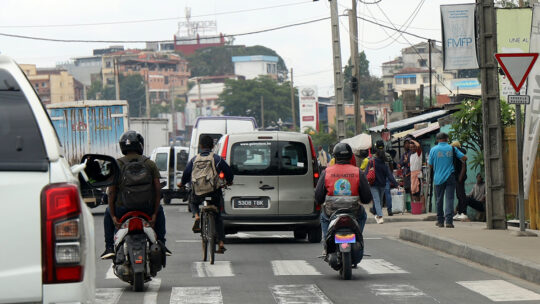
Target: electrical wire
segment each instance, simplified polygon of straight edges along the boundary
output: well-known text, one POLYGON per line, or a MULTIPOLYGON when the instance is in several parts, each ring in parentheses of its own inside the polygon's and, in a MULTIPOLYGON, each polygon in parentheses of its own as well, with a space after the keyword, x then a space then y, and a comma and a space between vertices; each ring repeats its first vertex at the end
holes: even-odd
MULTIPOLYGON (((89 23, 67 24, 41 25, 18 25, 20 26, 12 25, 13 26, 8 25, 0 26, 0 28, 46 28, 69 27, 76 27, 93 26, 108 25, 127 24, 144 23, 151 22, 168 21, 181 19, 185 19, 185 17, 169 17, 167 18, 143 19, 134 20, 116 21, 105 22, 89 23)), ((191 18, 205 17, 209 17, 213 16, 234 14, 262 10, 284 7, 294 6, 303 4, 312 3, 311 1, 305 1, 301 2, 297 2, 279 5, 248 9, 232 11, 217 12, 210 14, 204 14, 191 16, 191 18)))

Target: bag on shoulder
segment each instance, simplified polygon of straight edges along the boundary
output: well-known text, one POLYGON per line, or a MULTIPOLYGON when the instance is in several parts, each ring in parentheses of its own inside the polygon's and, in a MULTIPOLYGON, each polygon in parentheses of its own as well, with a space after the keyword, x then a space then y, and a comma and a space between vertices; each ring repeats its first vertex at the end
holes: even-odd
POLYGON ((217 189, 218 179, 219 177, 215 167, 214 154, 212 151, 208 156, 197 155, 194 160, 192 174, 191 178, 192 182, 192 187, 195 195, 200 196, 213 192, 217 189))
POLYGON ((121 175, 121 179, 119 187, 121 200, 126 208, 136 210, 146 208, 152 205, 152 201, 154 197, 153 188, 153 180, 150 168, 145 163, 149 158, 142 156, 140 157, 126 162, 122 160, 119 161, 123 164, 121 175))
POLYGON ((372 165, 368 171, 366 175, 367 180, 370 185, 372 185, 375 183, 376 177, 375 164, 375 160, 372 160, 372 165))

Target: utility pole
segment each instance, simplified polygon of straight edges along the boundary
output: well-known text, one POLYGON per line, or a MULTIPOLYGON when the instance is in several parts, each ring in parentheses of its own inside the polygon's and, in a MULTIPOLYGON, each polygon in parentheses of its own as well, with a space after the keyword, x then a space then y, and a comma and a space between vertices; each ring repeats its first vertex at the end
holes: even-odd
POLYGON ((115 92, 116 100, 120 100, 120 93, 119 84, 118 67, 117 59, 115 56, 114 61, 113 63, 114 65, 115 86, 115 92))
POLYGON ((344 139, 346 134, 345 131, 344 99, 343 90, 342 66, 341 55, 338 14, 337 9, 337 0, 330 0, 331 18, 332 40, 334 76, 334 84, 336 104, 336 110, 337 130, 338 140, 340 141, 344 139))
POLYGON ((291 97, 292 123, 293 130, 297 129, 296 128, 296 122, 295 105, 294 82, 293 73, 293 69, 292 67, 290 71, 291 75, 291 97))
POLYGON ((262 128, 263 130, 265 126, 264 121, 264 97, 265 96, 261 95, 260 106, 261 104, 261 122, 262 128))
POLYGON ((177 129, 177 124, 176 115, 174 95, 174 85, 171 85, 169 89, 170 106, 171 110, 171 122, 172 128, 171 133, 173 140, 173 145, 176 145, 177 129))
POLYGON ((145 87, 146 105, 146 117, 149 118, 151 117, 150 108, 150 104, 149 87, 149 76, 147 73, 146 78, 145 87))
POLYGON ((349 33, 350 41, 351 57, 352 73, 351 86, 353 98, 354 105, 355 127, 355 134, 360 134, 362 131, 362 123, 360 107, 360 95, 359 84, 360 76, 359 78, 358 37, 357 14, 357 0, 352 0, 352 9, 348 11, 349 19, 349 33), (354 78, 357 81, 353 81, 354 78))
POLYGON ((496 21, 495 14, 495 8, 493 0, 476 0, 476 6, 478 22, 479 26, 478 30, 479 36, 478 42, 480 66, 480 77, 482 96, 483 140, 486 186, 486 223, 488 229, 506 229, 506 217, 504 203, 504 169, 502 155, 502 133, 498 78, 498 67, 496 59, 494 55, 497 51, 496 21))
MULTIPOLYGON (((429 63, 428 62, 429 76, 429 101, 430 109, 433 105, 432 92, 432 44, 433 40, 429 39, 428 40, 428 45, 429 55, 428 59, 429 63)), ((423 99, 422 101, 421 100, 423 106, 423 99)))

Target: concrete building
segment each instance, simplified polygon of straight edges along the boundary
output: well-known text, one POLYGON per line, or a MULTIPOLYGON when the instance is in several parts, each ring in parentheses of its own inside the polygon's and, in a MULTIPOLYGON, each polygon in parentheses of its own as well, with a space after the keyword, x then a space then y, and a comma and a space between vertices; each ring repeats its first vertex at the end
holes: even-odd
POLYGON ((102 65, 102 60, 101 56, 90 56, 86 57, 78 57, 72 58, 72 61, 57 64, 57 68, 64 69, 66 70, 85 86, 89 87, 94 79, 99 79, 101 71, 102 65))
POLYGON ((253 56, 233 56, 232 61, 234 65, 234 73, 237 75, 243 76, 247 79, 253 79, 262 75, 266 75, 271 77, 273 79, 277 80, 278 77, 277 68, 278 57, 274 56, 257 55, 253 56))
POLYGON ((30 82, 39 96, 43 104, 47 104, 79 100, 83 100, 83 84, 75 79, 74 77, 65 70, 54 68, 39 69, 33 64, 22 64, 19 65, 28 78, 30 82))

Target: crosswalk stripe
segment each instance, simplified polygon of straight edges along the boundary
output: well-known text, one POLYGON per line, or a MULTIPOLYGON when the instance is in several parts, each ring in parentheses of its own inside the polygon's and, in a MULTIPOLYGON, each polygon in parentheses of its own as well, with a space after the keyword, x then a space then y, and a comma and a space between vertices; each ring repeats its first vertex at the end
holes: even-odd
POLYGON ((426 294, 422 291, 415 287, 411 285, 405 284, 373 284, 368 286, 371 292, 377 296, 385 297, 390 299, 393 303, 416 303, 418 300, 418 298, 432 298, 426 294))
POLYGON ((170 304, 223 304, 221 289, 218 285, 214 287, 173 287, 172 290, 170 300, 170 304))
POLYGON ((153 304, 157 303, 158 292, 161 284, 161 279, 159 278, 153 278, 149 283, 147 288, 144 294, 144 298, 143 303, 146 304, 153 304))
POLYGON ((320 275, 322 274, 318 271, 311 265, 304 260, 275 260, 271 262, 273 271, 275 276, 294 275, 320 275))
POLYGON ((277 304, 332 304, 332 301, 314 284, 308 284, 304 285, 278 285, 270 286, 270 289, 277 304))
POLYGON ((111 263, 110 268, 109 266, 107 273, 106 271, 105 279, 113 279, 117 278, 115 274, 114 275, 113 267, 113 263, 111 263))
POLYGON ((194 262, 192 268, 192 272, 194 277, 230 277, 234 276, 234 275, 230 261, 215 261, 213 266, 208 262, 194 262))
POLYGON ((123 292, 123 288, 96 288, 95 295, 95 303, 98 304, 117 304, 123 292))
POLYGON ((525 301, 540 300, 540 294, 531 291, 520 287, 504 280, 480 280, 478 281, 459 281, 458 284, 468 289, 484 296, 495 302, 508 301, 525 301))
POLYGON ((364 270, 369 274, 377 274, 408 273, 408 272, 397 266, 383 259, 366 259, 361 261, 361 262, 358 266, 364 270))

